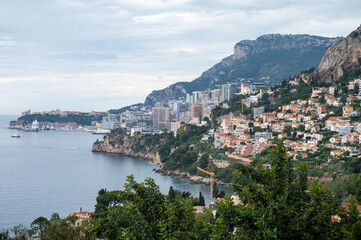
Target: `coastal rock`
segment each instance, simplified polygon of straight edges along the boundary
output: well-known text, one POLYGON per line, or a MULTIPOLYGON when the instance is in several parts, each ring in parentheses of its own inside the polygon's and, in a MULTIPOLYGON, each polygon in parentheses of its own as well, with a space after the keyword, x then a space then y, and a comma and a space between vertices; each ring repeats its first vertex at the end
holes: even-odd
MULTIPOLYGON (((210 184, 210 179, 197 176, 193 176, 189 173, 184 171, 167 169, 166 167, 162 166, 158 152, 154 154, 151 152, 155 150, 152 150, 150 145, 143 143, 144 139, 140 135, 130 136, 125 133, 122 129, 117 129, 108 134, 104 139, 104 141, 97 141, 93 144, 92 149, 93 152, 101 152, 118 154, 127 155, 125 156, 144 158, 142 159, 148 160, 156 164, 160 165, 160 168, 152 169, 157 173, 163 175, 175 177, 181 179, 187 180, 191 183, 204 184, 210 184)), ((217 179, 214 179, 215 182, 220 185, 226 185, 225 183, 217 179)), ((159 142, 156 144, 160 144, 159 142)))
MULTIPOLYGON (((187 172, 185 172, 177 170, 171 170, 164 167, 159 167, 161 168, 156 168, 152 170, 161 175, 176 177, 180 179, 189 180, 187 181, 191 184, 201 184, 210 185, 211 183, 211 179, 209 178, 205 178, 200 176, 196 176, 192 175, 187 172)), ((218 185, 230 185, 217 179, 213 179, 214 182, 218 185)))
POLYGON ((95 142, 92 147, 92 152, 102 152, 120 154, 132 157, 137 157, 145 159, 154 162, 152 163, 160 164, 160 159, 159 155, 150 153, 152 151, 146 147, 139 147, 137 142, 129 136, 123 133, 117 133, 119 134, 113 132, 107 135, 103 142, 95 142))

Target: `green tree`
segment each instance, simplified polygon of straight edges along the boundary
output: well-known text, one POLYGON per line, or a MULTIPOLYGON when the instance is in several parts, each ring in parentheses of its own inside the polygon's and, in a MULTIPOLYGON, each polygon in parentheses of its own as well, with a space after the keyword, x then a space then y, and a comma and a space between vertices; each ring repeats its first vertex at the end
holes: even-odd
MULTIPOLYGON (((118 204, 114 206, 107 206, 108 212, 105 217, 101 217, 92 221, 91 231, 101 238, 108 239, 205 239, 203 238, 196 238, 199 232, 205 233, 205 228, 210 226, 196 221, 195 212, 193 209, 194 200, 187 191, 177 195, 177 190, 174 190, 176 197, 174 197, 172 202, 166 200, 168 197, 160 192, 159 188, 151 178, 147 178, 144 183, 137 183, 133 176, 129 176, 123 190, 118 192, 118 204)), ((209 232, 206 239, 213 233, 209 232)))
POLYGON ((213 198, 217 199, 219 196, 219 192, 216 182, 214 182, 213 185, 213 198))
POLYGON ((307 175, 307 167, 303 164, 299 165, 297 169, 293 169, 293 164, 284 147, 282 141, 279 141, 276 147, 270 150, 269 159, 271 163, 271 169, 266 169, 259 165, 255 168, 236 163, 235 170, 235 179, 233 187, 243 204, 238 206, 238 212, 234 224, 237 229, 236 237, 244 239, 339 239, 342 234, 337 223, 331 221, 332 216, 338 214, 339 205, 337 201, 332 195, 330 191, 323 188, 320 184, 316 183, 308 184, 307 175))
POLYGON ((203 154, 199 160, 199 167, 203 168, 207 168, 207 167, 209 163, 209 154, 203 154))
POLYGON ((22 240, 26 240, 28 236, 28 229, 21 224, 14 226, 11 230, 15 236, 15 239, 20 240, 20 239, 22 240))
POLYGON ((202 192, 199 192, 199 199, 198 206, 205 206, 205 200, 203 194, 202 196, 202 192))
POLYGON ((46 228, 50 225, 50 221, 46 218, 41 216, 42 217, 39 217, 32 222, 30 226, 31 230, 30 228, 31 235, 35 235, 40 237, 40 239, 43 239, 46 228))
POLYGON ((174 200, 176 196, 175 192, 172 185, 171 187, 170 185, 170 188, 168 194, 168 199, 171 204, 174 200))
POLYGON ((51 219, 49 220, 53 221, 60 220, 60 217, 58 213, 54 213, 51 215, 51 219))

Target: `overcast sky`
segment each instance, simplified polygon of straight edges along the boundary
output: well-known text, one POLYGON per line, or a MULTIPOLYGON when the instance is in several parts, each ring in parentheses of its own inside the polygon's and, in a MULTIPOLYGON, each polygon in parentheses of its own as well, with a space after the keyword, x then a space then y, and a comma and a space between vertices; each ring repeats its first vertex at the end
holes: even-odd
POLYGON ((224 0, 220 1, 202 0, 35 0, 0 0, 0 114, 17 114, 26 109, 37 111, 56 109, 89 111, 116 108, 143 101, 152 90, 163 88, 178 81, 191 81, 223 58, 232 54, 234 44, 243 39, 255 39, 261 35, 271 33, 294 34, 302 33, 324 36, 346 36, 361 24, 361 4, 359 0, 305 0, 301 1, 287 0, 224 0))

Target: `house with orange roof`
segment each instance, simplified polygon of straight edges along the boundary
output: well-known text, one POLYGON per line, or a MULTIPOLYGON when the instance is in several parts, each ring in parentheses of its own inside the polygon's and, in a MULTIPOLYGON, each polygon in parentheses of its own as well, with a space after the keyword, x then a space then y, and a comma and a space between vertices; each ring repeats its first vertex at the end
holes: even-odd
POLYGON ((318 101, 318 99, 316 98, 312 98, 308 99, 309 106, 310 105, 311 105, 318 101))
POLYGON ((319 105, 317 108, 317 113, 320 114, 328 112, 327 111, 327 106, 325 105, 319 105))
POLYGON ((343 109, 343 117, 348 117, 353 110, 353 107, 349 105, 344 105, 342 109, 343 109))
POLYGON ((278 122, 273 124, 272 125, 271 127, 272 131, 280 133, 284 131, 285 127, 284 123, 282 122, 278 122))
POLYGON ((243 145, 241 149, 240 147, 240 155, 245 157, 250 156, 252 155, 253 147, 253 145, 251 144, 246 144, 248 145, 243 145))
POLYGON ((359 143, 360 141, 360 137, 361 135, 357 133, 352 133, 350 136, 350 143, 359 143))
POLYGON ((74 223, 71 223, 73 227, 77 226, 81 226, 83 222, 84 221, 90 219, 90 218, 93 213, 94 212, 91 212, 83 211, 81 207, 80 209, 81 210, 73 213, 68 214, 67 217, 76 217, 76 219, 74 223))
POLYGON ((261 114, 261 116, 263 120, 263 122, 269 122, 276 121, 277 119, 276 113, 274 112, 270 113, 265 113, 261 114))
POLYGON ((238 136, 238 140, 243 142, 247 142, 251 140, 251 138, 250 134, 241 134, 238 136))
POLYGON ((336 131, 336 124, 339 122, 341 122, 345 120, 343 117, 330 117, 329 119, 325 121, 325 128, 331 131, 336 131))
POLYGON ((289 107, 290 105, 290 110, 295 113, 297 113, 301 111, 302 109, 302 107, 298 104, 290 104, 289 107))
POLYGON ((193 208, 197 214, 202 214, 206 212, 209 207, 205 206, 194 206, 193 208))
POLYGON ((234 136, 230 135, 224 135, 223 141, 223 145, 222 147, 232 148, 236 146, 236 138, 234 136))

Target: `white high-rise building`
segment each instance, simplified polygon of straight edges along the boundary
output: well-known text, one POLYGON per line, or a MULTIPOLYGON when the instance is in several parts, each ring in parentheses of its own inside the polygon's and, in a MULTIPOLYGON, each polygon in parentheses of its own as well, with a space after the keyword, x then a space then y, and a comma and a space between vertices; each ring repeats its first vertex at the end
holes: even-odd
POLYGON ((222 86, 222 101, 225 101, 230 99, 231 97, 231 84, 225 84, 223 85, 222 86))
POLYGON ((222 100, 222 89, 216 89, 211 91, 211 95, 212 101, 219 102, 222 100))
POLYGON ((202 102, 203 93, 200 91, 194 91, 192 94, 192 103, 197 103, 202 102))
POLYGON ((187 93, 186 96, 186 101, 187 103, 191 103, 191 95, 187 93))

